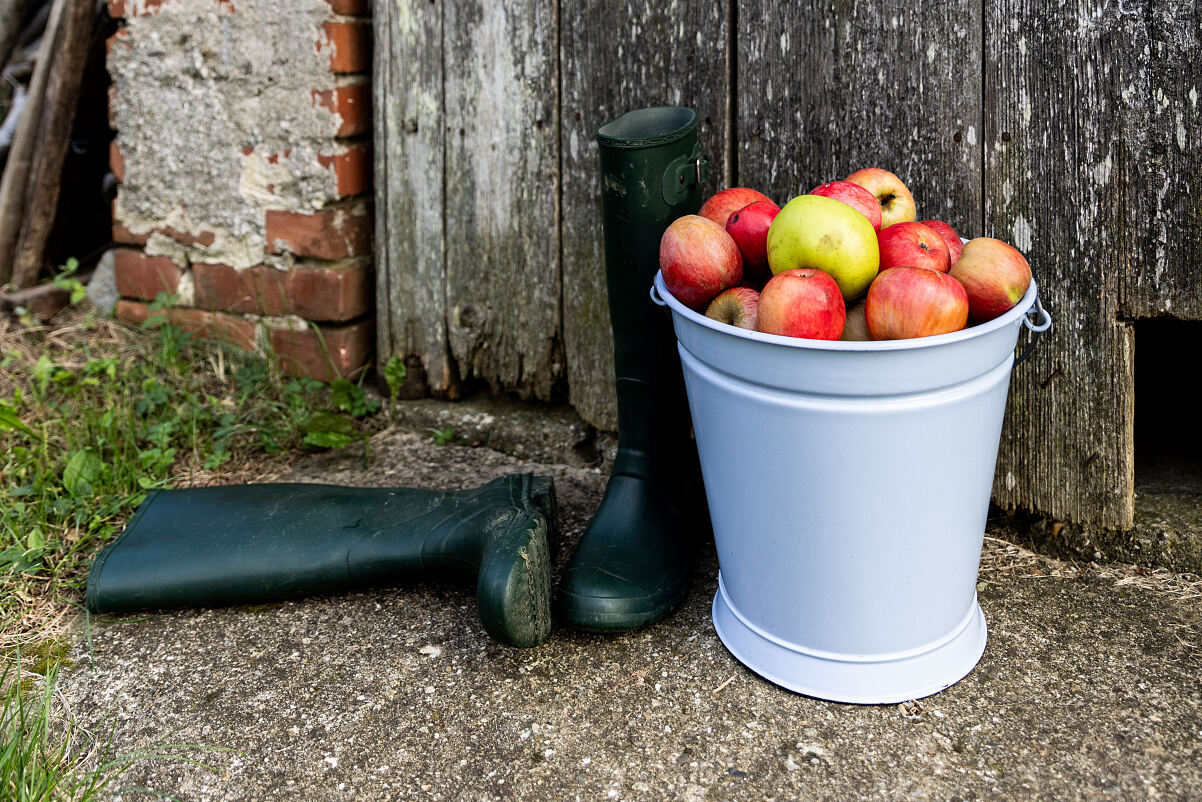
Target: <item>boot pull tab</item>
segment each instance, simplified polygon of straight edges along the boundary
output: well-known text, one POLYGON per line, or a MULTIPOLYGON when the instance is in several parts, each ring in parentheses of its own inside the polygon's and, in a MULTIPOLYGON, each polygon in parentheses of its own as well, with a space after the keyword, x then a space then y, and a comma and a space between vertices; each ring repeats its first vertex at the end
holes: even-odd
POLYGON ((699 143, 695 143, 691 153, 680 156, 670 162, 663 175, 662 184, 662 198, 670 206, 675 206, 687 199, 691 194, 693 187, 701 185, 708 177, 708 162, 701 154, 699 143))

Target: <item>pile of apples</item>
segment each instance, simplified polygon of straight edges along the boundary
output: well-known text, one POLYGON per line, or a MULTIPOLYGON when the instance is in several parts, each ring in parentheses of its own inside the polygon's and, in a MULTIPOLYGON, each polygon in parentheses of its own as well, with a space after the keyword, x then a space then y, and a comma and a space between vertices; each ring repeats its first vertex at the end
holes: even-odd
POLYGON ((1021 252, 1001 240, 981 237, 964 243, 950 224, 939 220, 916 221, 916 204, 910 191, 896 175, 882 168, 856 170, 845 180, 825 183, 779 207, 763 193, 747 187, 726 188, 709 198, 696 215, 681 216, 668 227, 660 242, 659 261, 665 287, 682 303, 710 318, 736 327, 787 336, 829 340, 891 340, 945 334, 994 319, 1015 306, 1030 286, 1031 270, 1021 252))

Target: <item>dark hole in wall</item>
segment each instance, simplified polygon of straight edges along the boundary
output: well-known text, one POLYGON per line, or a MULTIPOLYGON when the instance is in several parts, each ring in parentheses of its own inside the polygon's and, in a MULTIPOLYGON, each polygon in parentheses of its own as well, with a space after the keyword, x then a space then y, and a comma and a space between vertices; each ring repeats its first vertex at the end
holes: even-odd
POLYGON ((1135 395, 1134 428, 1135 478, 1137 488, 1189 491, 1202 493, 1202 396, 1197 389, 1202 368, 1202 321, 1186 321, 1171 317, 1158 317, 1135 321, 1135 395))
POLYGON ((88 52, 69 144, 63 166, 58 207, 53 227, 46 244, 45 261, 52 271, 72 257, 81 260, 80 270, 90 270, 111 242, 111 205, 116 193, 116 185, 110 174, 110 143, 113 137, 108 121, 108 90, 110 79, 106 69, 105 40, 117 30, 117 23, 103 10, 97 14, 88 46, 88 52))

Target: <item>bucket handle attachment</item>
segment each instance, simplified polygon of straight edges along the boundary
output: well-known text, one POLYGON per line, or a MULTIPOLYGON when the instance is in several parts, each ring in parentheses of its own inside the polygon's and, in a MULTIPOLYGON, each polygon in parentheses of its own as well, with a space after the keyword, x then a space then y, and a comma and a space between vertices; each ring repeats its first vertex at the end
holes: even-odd
POLYGON ((1024 314, 1023 321, 1024 326, 1032 332, 1032 337, 1014 363, 1015 368, 1029 357, 1038 340, 1036 335, 1047 330, 1052 324, 1052 318, 1042 305, 1037 293, 1032 305, 1024 314), (1034 321, 1031 317, 1032 313, 1038 315, 1034 321))

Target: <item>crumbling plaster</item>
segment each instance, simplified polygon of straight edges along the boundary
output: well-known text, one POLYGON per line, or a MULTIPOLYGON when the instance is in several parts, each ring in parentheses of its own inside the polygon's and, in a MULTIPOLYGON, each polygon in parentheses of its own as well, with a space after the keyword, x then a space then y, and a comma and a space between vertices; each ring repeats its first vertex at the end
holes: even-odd
POLYGON ((117 216, 132 232, 142 234, 166 226, 184 237, 151 236, 146 252, 167 256, 183 264, 193 261, 221 262, 239 268, 265 263, 287 268, 290 257, 267 255, 264 227, 266 209, 313 210, 337 199, 335 172, 317 158, 340 152, 333 138, 340 124, 339 116, 316 101, 314 93, 353 79, 330 73, 330 46, 321 25, 331 19, 330 5, 322 0, 237 0, 236 4, 214 0, 169 0, 148 10, 133 3, 127 27, 113 42, 107 64, 115 87, 114 121, 125 164, 125 181, 119 192, 117 216))

